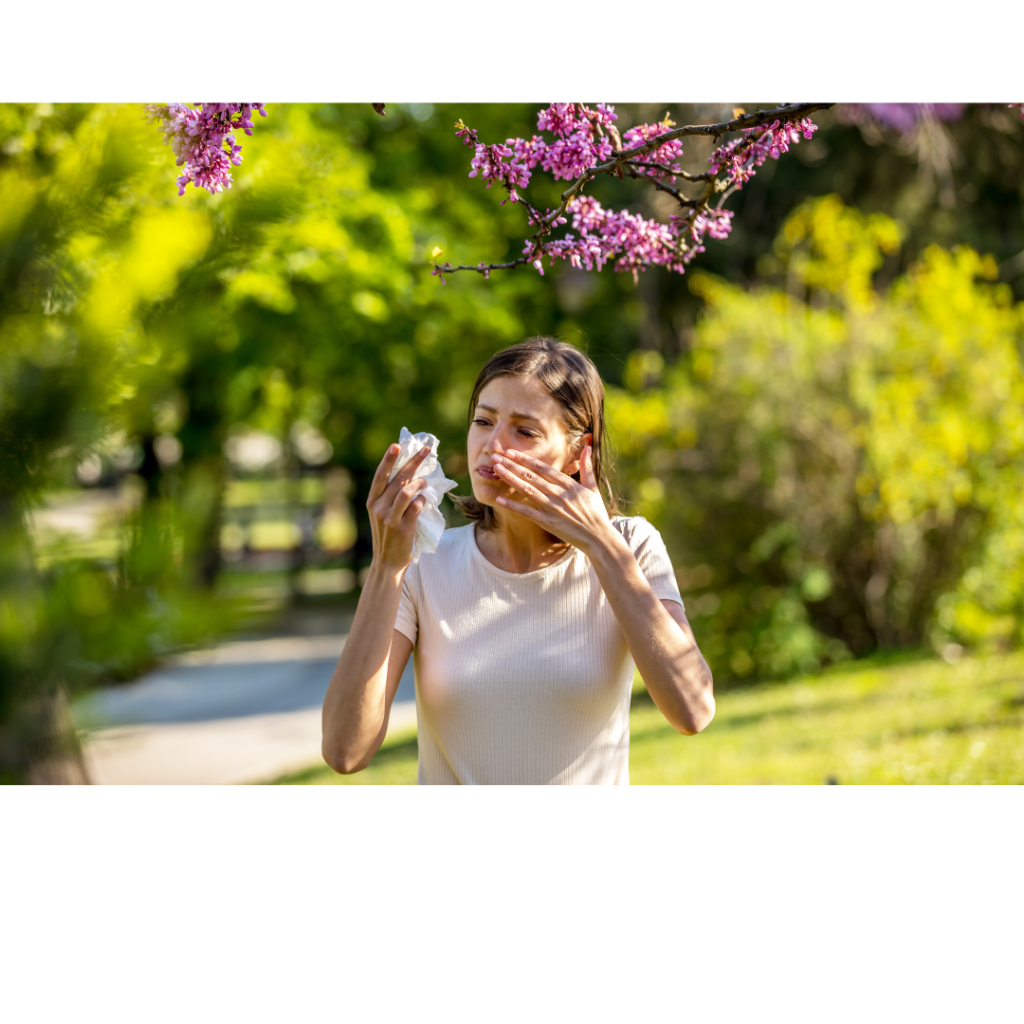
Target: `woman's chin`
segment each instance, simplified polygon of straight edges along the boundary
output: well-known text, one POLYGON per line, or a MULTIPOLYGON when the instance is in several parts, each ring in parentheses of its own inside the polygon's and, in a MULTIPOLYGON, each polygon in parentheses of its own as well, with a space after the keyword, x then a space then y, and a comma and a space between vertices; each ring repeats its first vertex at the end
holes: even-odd
POLYGON ((475 499, 482 505, 493 506, 497 504, 496 499, 503 490, 503 485, 500 480, 490 481, 481 478, 473 480, 472 486, 475 499))

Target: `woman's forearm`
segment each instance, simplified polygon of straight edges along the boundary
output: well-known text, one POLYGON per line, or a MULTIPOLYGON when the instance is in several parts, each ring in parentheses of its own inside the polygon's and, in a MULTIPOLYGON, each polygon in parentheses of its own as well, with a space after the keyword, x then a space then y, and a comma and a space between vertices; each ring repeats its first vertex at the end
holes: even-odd
POLYGON ((351 629, 330 681, 324 702, 322 722, 323 730, 322 751, 325 761, 338 772, 346 773, 361 770, 380 746, 386 727, 386 690, 390 652, 397 615, 404 571, 391 569, 372 563, 363 587, 351 629))
POLYGON ((606 596, 613 610, 638 670, 654 702, 677 731, 686 734, 698 733, 712 720, 715 708, 710 670, 689 631, 675 621, 655 594, 622 536, 613 527, 602 541, 587 552, 606 596))

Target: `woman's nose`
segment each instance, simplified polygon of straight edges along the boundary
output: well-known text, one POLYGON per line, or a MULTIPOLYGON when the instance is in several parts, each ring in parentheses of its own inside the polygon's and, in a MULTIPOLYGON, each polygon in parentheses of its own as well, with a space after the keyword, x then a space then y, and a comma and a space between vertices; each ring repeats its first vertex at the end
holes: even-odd
POLYGON ((488 455, 501 454, 506 450, 507 446, 502 440, 500 428, 493 430, 484 446, 484 453, 488 455))

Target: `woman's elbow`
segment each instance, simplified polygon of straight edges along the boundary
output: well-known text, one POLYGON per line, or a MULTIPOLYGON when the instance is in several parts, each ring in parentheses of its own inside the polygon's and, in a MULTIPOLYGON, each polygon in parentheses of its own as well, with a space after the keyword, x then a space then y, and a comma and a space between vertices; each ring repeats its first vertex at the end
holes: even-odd
POLYGON ((713 720, 715 712, 715 703, 713 697, 709 697, 700 708, 694 710, 688 715, 681 728, 677 727, 679 732, 685 735, 694 735, 704 730, 713 720))
POLYGON ((354 752, 338 748, 324 741, 322 745, 322 757, 326 764, 337 773, 345 775, 353 774, 362 770, 368 766, 372 755, 358 757, 354 752))
POLYGON ((679 722, 674 724, 677 731, 684 735, 694 735, 704 730, 711 722, 715 716, 716 705, 712 690, 711 676, 709 672, 705 692, 701 694, 699 698, 688 705, 683 713, 679 722))

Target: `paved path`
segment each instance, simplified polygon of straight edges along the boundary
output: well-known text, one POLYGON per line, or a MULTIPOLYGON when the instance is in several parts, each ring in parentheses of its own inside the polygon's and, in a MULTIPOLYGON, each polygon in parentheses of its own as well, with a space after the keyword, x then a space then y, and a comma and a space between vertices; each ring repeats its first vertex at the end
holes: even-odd
MULTIPOLYGON (((94 784, 219 784, 263 781, 322 762, 320 712, 328 681, 346 637, 337 635, 288 636, 232 641, 202 652, 182 656, 133 683, 99 690, 75 707, 75 718, 88 731, 84 756, 94 784)), ((416 722, 411 658, 397 692, 388 731, 406 728, 416 722)))

